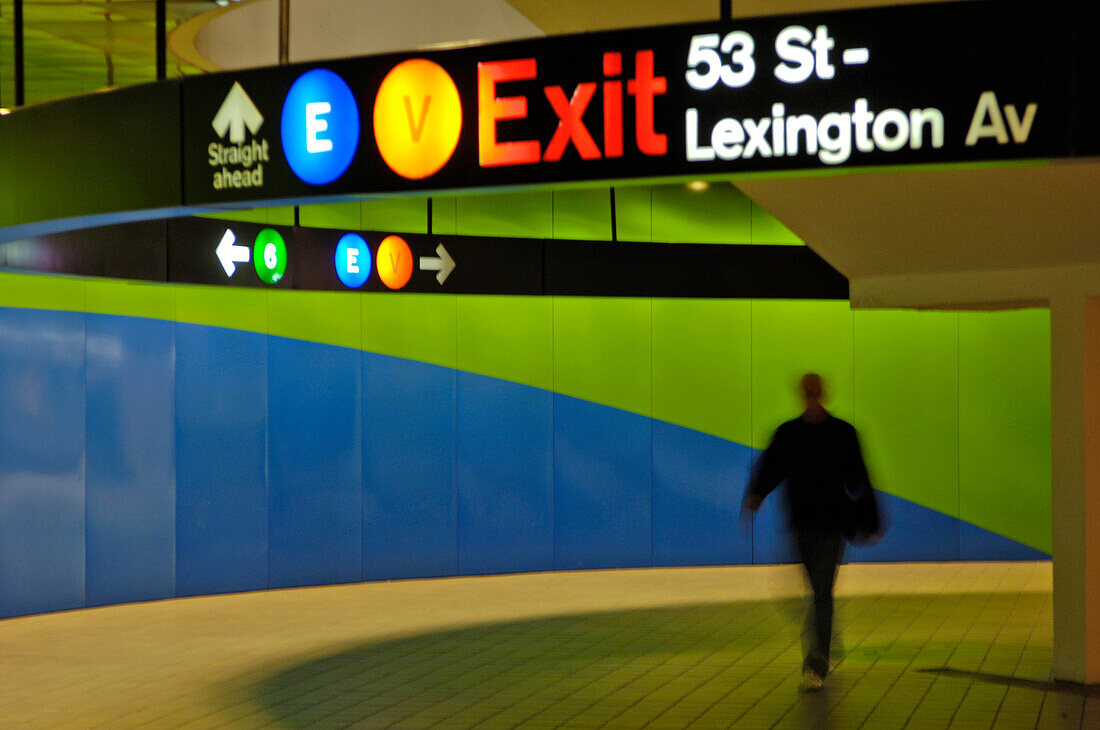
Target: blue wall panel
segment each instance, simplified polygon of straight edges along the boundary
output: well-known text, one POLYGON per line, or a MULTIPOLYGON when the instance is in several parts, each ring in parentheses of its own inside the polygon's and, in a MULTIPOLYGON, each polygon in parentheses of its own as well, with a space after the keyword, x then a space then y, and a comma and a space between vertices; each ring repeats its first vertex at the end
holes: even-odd
POLYGON ((1050 560, 1051 556, 1036 549, 966 522, 960 522, 960 559, 967 561, 1035 561, 1050 560))
POLYGON ((363 353, 363 579, 372 580, 453 575, 458 571, 456 492, 454 479, 456 372, 449 368, 370 353, 363 353))
MULTIPOLYGON (((955 518, 895 496, 879 491, 877 495, 886 528, 885 534, 878 543, 868 546, 847 546, 844 562, 939 561, 959 560, 959 521, 955 518)), ((798 556, 787 527, 787 517, 782 484, 768 498, 753 520, 754 564, 776 564, 797 562, 798 556)))
POLYGON ((176 325, 176 565, 177 595, 189 595, 261 589, 268 588, 268 506, 266 476, 267 410, 267 336, 260 334, 180 323, 176 325))
POLYGON ((459 372, 457 384, 457 433, 456 478, 458 490, 458 537, 459 573, 470 574, 549 570, 554 568, 553 455, 553 395, 547 391, 479 375, 459 372))
MULTIPOLYGON (((749 528, 739 521, 740 500, 754 451, 740 444, 610 407, 507 381, 357 350, 212 327, 92 314, 0 308, 0 617, 152 598, 375 579, 586 568, 794 562, 780 491, 770 497, 749 528)), ((1037 550, 903 499, 880 492, 890 530, 878 545, 847 550, 851 561, 1047 559, 1037 550)))
POLYGON ((358 350, 269 336, 268 380, 269 490, 269 584, 274 587, 343 583, 361 580, 363 551, 362 532, 362 353, 358 350))
POLYGON ((751 517, 753 548, 753 564, 784 564, 798 561, 798 554, 788 527, 788 513, 784 499, 782 485, 769 495, 761 508, 751 517))
POLYGON ((917 561, 951 561, 959 559, 959 522, 957 518, 880 491, 877 494, 885 525, 885 535, 875 545, 850 549, 847 554, 847 561, 854 562, 917 561))
POLYGON ((0 308, 0 617, 75 608, 83 605, 85 594, 85 315, 77 313, 0 308))
POLYGON ((159 320, 87 314, 87 456, 86 477, 87 505, 86 604, 97 605, 172 597, 175 590, 175 513, 174 324, 159 320))
POLYGON ((554 472, 555 568, 562 569, 622 568, 652 565, 652 419, 617 409, 561 395, 554 395, 554 472))
POLYGON ((653 424, 653 559, 655 565, 671 566, 686 565, 746 564, 752 563, 751 531, 739 529, 740 503, 749 472, 753 451, 748 447, 690 429, 656 420, 653 424))

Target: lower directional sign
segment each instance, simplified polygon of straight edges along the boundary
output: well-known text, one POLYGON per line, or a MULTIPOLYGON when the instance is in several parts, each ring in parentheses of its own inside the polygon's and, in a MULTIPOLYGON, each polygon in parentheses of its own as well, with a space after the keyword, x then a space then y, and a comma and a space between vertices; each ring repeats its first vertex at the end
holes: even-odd
POLYGON ((848 281, 806 246, 682 244, 507 238, 296 228, 198 218, 181 218, 104 227, 0 244, 0 264, 7 268, 36 271, 201 284, 366 292, 633 297, 767 298, 847 299, 848 281))
POLYGON ((249 262, 250 250, 247 246, 242 246, 235 243, 236 237, 233 231, 227 228, 215 251, 216 256, 223 267, 228 277, 232 277, 236 272, 237 264, 249 262))
POLYGON ((167 228, 168 250, 167 277, 169 281, 189 283, 293 288, 293 281, 286 242, 294 229, 255 224, 193 218, 169 219, 167 228), (253 266, 246 265, 252 260, 253 266))
POLYGON ((294 231, 293 269, 296 288, 311 289, 415 292, 424 293, 543 294, 543 241, 536 239, 499 238, 400 233, 356 232, 355 262, 371 257, 373 268, 364 283, 347 275, 347 255, 336 256, 341 241, 346 241, 347 231, 299 228, 294 231))
POLYGON ((455 267, 455 262, 448 253, 441 242, 436 248, 437 257, 420 257, 420 270, 437 271, 436 278, 440 285, 444 283, 455 267))

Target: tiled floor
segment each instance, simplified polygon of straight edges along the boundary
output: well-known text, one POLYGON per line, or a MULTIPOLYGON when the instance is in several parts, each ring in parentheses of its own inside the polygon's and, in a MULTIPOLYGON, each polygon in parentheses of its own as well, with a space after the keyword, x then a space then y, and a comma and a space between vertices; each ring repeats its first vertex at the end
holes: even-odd
POLYGON ((1048 682, 1051 657, 1051 565, 1029 564, 849 565, 840 569, 838 614, 844 657, 822 693, 798 693, 802 603, 800 575, 789 566, 545 574, 369 584, 175 600, 0 621, 0 727, 261 727, 480 727, 994 728, 1100 728, 1100 693, 1048 682))

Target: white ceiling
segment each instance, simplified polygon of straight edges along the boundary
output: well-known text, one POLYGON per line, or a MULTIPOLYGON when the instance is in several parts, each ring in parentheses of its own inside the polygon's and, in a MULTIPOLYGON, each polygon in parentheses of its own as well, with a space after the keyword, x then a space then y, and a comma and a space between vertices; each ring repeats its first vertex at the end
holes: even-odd
POLYGON ((1064 266, 1100 262, 1100 160, 1011 167, 873 172, 818 177, 746 181, 737 183, 744 192, 778 218, 849 278, 965 271, 981 271, 1064 266))

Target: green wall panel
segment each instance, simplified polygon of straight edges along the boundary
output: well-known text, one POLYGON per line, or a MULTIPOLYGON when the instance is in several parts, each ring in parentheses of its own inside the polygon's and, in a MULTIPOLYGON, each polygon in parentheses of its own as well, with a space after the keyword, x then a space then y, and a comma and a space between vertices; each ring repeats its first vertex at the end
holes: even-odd
POLYGON ((309 292, 282 290, 269 290, 268 295, 268 314, 269 334, 351 348, 359 349, 362 341, 361 306, 358 294, 341 292, 309 292))
POLYGON ((112 315, 132 316, 170 320, 176 319, 175 288, 163 284, 134 281, 123 281, 107 279, 90 279, 86 281, 87 289, 87 312, 112 315))
POLYGON ((433 232, 442 235, 456 235, 456 211, 457 201, 454 196, 434 196, 432 200, 432 210, 433 232))
POLYGON ((457 301, 457 367, 462 370, 516 382, 552 391, 554 374, 553 299, 543 297, 458 296, 457 301))
POLYGON ((758 448, 766 445, 775 427, 801 411, 795 386, 801 374, 812 369, 824 375, 831 397, 829 408, 858 427, 878 488, 1044 551, 1050 552, 1050 328, 1048 310, 961 313, 866 310, 853 312, 846 301, 644 299, 373 294, 194 286, 4 273, 0 275, 0 306, 78 311, 156 318, 239 329, 368 350, 500 378, 646 415, 758 448))
POLYGON ((273 207, 267 209, 268 215, 268 223, 273 225, 294 226, 295 215, 294 206, 283 206, 281 207, 273 207))
POLYGON ((608 299, 577 297, 554 297, 554 379, 556 392, 649 416, 651 412, 652 396, 651 360, 652 356, 651 299, 608 299))
POLYGON ((0 306, 72 311, 85 311, 86 295, 86 280, 61 276, 52 276, 0 273, 0 306))
POLYGON ((751 222, 750 201, 741 191, 729 183, 715 182, 702 191, 693 191, 685 185, 661 185, 653 187, 652 241, 664 242, 705 243, 729 243, 746 244, 751 242, 751 222))
POLYGON ((580 189, 554 191, 552 195, 553 213, 553 237, 561 239, 600 240, 611 240, 611 218, 610 191, 605 188, 586 188, 580 189))
POLYGON ((630 186, 626 187, 616 187, 616 221, 617 237, 619 241, 638 241, 645 242, 652 241, 652 188, 648 186, 630 186))
POLYGON ((275 225, 290 226, 294 224, 294 206, 280 206, 282 207, 259 208, 233 211, 229 210, 215 213, 204 214, 199 216, 208 218, 275 225))
POLYGON ((754 202, 751 202, 751 240, 752 244, 773 245, 803 245, 802 241, 783 224, 754 202))
POLYGON ((799 378, 807 372, 817 372, 823 377, 829 398, 827 406, 838 417, 853 421, 853 320, 848 301, 772 300, 754 300, 752 304, 753 446, 762 449, 768 444, 776 427, 799 414, 803 407, 797 389, 799 378))
POLYGON ((259 289, 206 286, 181 285, 176 287, 176 317, 177 321, 267 333, 268 291, 259 289))
POLYGON ((361 230, 361 209, 359 201, 311 205, 304 205, 299 207, 299 224, 304 227, 361 230))
POLYGON ((368 293, 361 295, 362 317, 362 348, 368 351, 450 367, 456 367, 456 297, 452 295, 368 293))
MULTIPOLYGON (((714 182, 704 191, 693 191, 683 184, 616 187, 617 236, 620 241, 648 241, 706 243, 743 243, 801 245, 800 238, 728 182, 714 182)), ((432 197, 432 232, 447 235, 475 235, 602 240, 611 240, 610 195, 607 187, 580 188, 432 197)), ((427 198, 413 196, 364 201, 300 206, 300 224, 309 227, 427 233, 427 198)), ((212 214, 207 217, 286 225, 293 223, 293 208, 270 208, 212 214)))
POLYGON ((652 305, 653 331, 653 417, 662 420, 715 435, 742 444, 750 444, 752 431, 751 346, 751 301, 745 300, 696 299, 654 299, 652 305))
POLYGON ((553 234, 553 214, 552 193, 548 190, 460 196, 456 200, 456 234, 536 238, 551 238, 553 234))
POLYGON ((969 312, 960 314, 959 342, 960 518, 1049 553, 1051 549, 1050 370, 1050 326, 1049 309, 1002 312, 969 312))
POLYGON ((387 199, 363 201, 361 205, 361 230, 369 230, 418 233, 427 233, 427 197, 395 197, 387 199))
MULTIPOLYGON (((617 232, 619 240, 694 243, 748 244, 754 242, 754 214, 752 203, 738 188, 727 182, 711 182, 704 190, 696 191, 682 184, 616 187, 617 232)), ((761 210, 754 213, 759 222, 759 236, 778 239, 767 243, 801 243, 781 224, 761 210)))
POLYGON ((888 492, 952 516, 958 516, 958 313, 884 310, 854 310, 854 425, 858 428, 874 485, 888 492))
POLYGON ((221 220, 256 223, 267 223, 267 214, 266 209, 247 209, 236 211, 220 211, 215 213, 201 214, 196 217, 201 217, 221 220))

